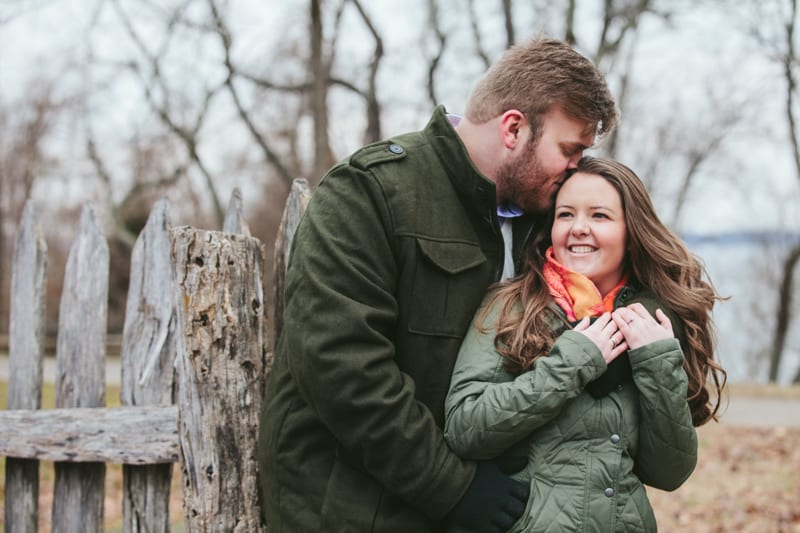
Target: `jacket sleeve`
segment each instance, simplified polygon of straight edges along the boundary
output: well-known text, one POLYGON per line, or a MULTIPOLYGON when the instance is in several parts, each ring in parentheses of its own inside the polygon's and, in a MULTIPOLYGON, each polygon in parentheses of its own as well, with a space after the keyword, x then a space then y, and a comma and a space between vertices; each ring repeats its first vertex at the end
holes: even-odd
POLYGON ((443 515, 460 499, 474 475, 474 464, 464 462, 449 450, 431 412, 415 399, 415 386, 412 379, 401 371, 396 360, 393 339, 399 308, 394 295, 398 274, 392 247, 391 217, 380 186, 368 172, 346 165, 340 165, 328 174, 316 191, 295 236, 287 279, 283 335, 289 368, 302 396, 339 443, 339 452, 368 472, 386 488, 426 514, 435 518, 443 515))
POLYGON ((687 377, 683 369, 683 353, 677 339, 664 339, 644 346, 629 352, 635 385, 639 392, 640 411, 639 444, 635 462, 635 471, 642 482, 662 490, 675 490, 692 474, 697 462, 697 438, 687 400, 687 377))
POLYGON ((486 328, 480 330, 474 323, 470 327, 458 355, 446 403, 445 436, 450 447, 461 456, 473 459, 486 459, 496 457, 538 428, 557 416, 566 402, 579 395, 587 384, 605 371, 606 365, 600 352, 586 336, 572 331, 565 331, 555 342, 549 355, 538 359, 532 369, 515 377, 503 370, 503 361, 494 348, 495 329, 487 326, 496 321, 496 311, 487 316, 486 328))

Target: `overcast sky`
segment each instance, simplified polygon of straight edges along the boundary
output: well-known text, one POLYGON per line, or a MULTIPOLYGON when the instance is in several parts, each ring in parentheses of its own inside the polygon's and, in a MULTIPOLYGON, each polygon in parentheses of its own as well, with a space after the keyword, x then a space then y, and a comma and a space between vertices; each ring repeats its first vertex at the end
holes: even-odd
MULTIPOLYGON (((643 26, 640 50, 635 57, 635 70, 639 75, 634 89, 648 95, 649 105, 623 115, 622 120, 637 120, 672 114, 690 114, 697 118, 696 122, 687 121, 685 144, 695 143, 715 127, 704 119, 709 104, 708 87, 714 85, 713 79, 739 75, 733 94, 716 95, 718 106, 740 107, 744 118, 724 140, 726 152, 741 155, 734 164, 710 164, 703 168, 689 201, 682 227, 694 232, 781 228, 797 231, 800 226, 800 202, 786 200, 800 197, 800 183, 793 168, 783 122, 780 71, 731 28, 731 19, 717 10, 695 11, 672 21, 673 28, 666 28, 662 22, 651 18, 643 26)), ((97 0, 62 0, 49 3, 0 26, 0 98, 11 103, 29 91, 29 80, 39 73, 61 74, 71 62, 80 62, 85 52, 85 31, 97 0)), ((424 2, 413 0, 402 5, 390 0, 375 0, 367 3, 386 39, 387 56, 379 78, 387 98, 393 88, 400 105, 385 108, 385 129, 388 134, 423 126, 430 109, 420 93, 408 89, 425 75, 418 63, 417 34, 424 2)), ((306 23, 296 15, 307 3, 287 2, 293 9, 278 8, 273 2, 238 1, 233 4, 245 6, 234 21, 241 61, 255 60, 265 41, 280 39, 282 33, 274 28, 306 23)), ((472 82, 479 73, 467 63, 457 74, 443 81, 442 101, 450 111, 460 113, 472 82)), ((340 157, 360 144, 353 122, 334 118, 331 125, 334 146, 340 157)), ((357 32, 341 42, 343 55, 370 54, 372 43, 357 32)), ((655 140, 634 137, 621 148, 620 157, 630 164, 655 140)), ((119 37, 113 31, 104 37, 95 36, 112 56, 112 48, 121 44, 119 37)), ((66 93, 82 81, 74 73, 63 77, 62 88, 66 93)), ((20 2, 0 2, 0 21, 4 16, 20 2)), ((591 33, 591 11, 584 10, 584 33, 591 33)), ((669 192, 662 193, 667 196, 656 203, 660 210, 669 210, 669 192)), ((125 113, 127 103, 120 97, 116 112, 125 113)), ((500 36, 487 32, 488 41, 500 36)), ((654 183, 653 195, 660 194, 654 183)))

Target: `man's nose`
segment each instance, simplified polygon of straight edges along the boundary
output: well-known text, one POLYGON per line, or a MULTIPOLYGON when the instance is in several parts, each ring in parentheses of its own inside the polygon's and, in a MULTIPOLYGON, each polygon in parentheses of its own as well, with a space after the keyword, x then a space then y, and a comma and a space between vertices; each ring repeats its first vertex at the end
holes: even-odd
POLYGON ((567 163, 567 170, 572 170, 577 169, 578 163, 582 157, 583 156, 583 152, 582 151, 570 157, 567 163))

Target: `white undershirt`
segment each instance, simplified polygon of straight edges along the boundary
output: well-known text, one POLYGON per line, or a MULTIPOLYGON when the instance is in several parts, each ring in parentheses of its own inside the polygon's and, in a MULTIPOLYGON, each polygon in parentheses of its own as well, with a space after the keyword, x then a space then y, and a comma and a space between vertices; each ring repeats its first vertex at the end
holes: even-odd
POLYGON ((501 232, 504 243, 504 258, 503 269, 501 277, 501 281, 503 281, 514 277, 515 271, 513 256, 512 252, 513 248, 513 218, 500 218, 501 232))

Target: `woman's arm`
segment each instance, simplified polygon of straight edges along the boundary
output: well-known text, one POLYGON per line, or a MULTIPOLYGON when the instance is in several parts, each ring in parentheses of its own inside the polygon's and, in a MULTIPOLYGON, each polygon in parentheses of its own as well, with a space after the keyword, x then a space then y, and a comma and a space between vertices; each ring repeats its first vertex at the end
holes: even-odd
MULTIPOLYGON (((494 348, 495 328, 486 328, 483 332, 473 324, 469 329, 457 358, 445 407, 446 413, 445 437, 449 445, 458 454, 469 459, 485 459, 497 456, 558 414, 566 402, 580 394, 586 384, 605 372, 606 364, 599 349, 585 335, 568 330, 558 338, 548 356, 539 358, 531 370, 515 377, 503 369, 503 359, 494 348)), ((484 323, 490 325, 496 322, 497 313, 494 309, 487 317, 484 323)))
POLYGON ((629 352, 634 381, 639 391, 640 412, 639 445, 635 461, 635 472, 643 483, 662 490, 675 490, 692 474, 697 462, 697 437, 686 397, 688 380, 683 368, 683 353, 676 338, 657 341, 629 352))
POLYGON ((697 438, 687 400, 688 379, 683 369, 684 358, 679 341, 674 334, 682 335, 683 325, 676 315, 652 298, 646 298, 641 302, 632 304, 614 311, 613 315, 630 348, 629 353, 634 382, 638 389, 640 406, 639 445, 635 461, 635 471, 642 482, 662 490, 673 490, 679 487, 694 470, 697 460, 697 438))

